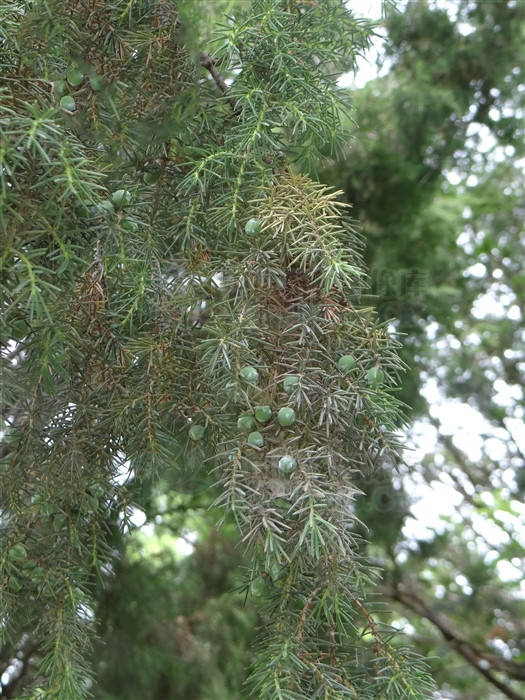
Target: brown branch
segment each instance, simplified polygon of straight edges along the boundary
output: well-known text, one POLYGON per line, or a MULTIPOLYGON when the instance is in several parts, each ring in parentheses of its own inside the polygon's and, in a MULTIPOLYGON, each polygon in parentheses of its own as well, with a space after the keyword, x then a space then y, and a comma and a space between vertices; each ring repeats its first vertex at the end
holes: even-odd
POLYGON ((389 587, 382 590, 388 597, 401 603, 413 612, 430 621, 441 633, 446 642, 493 685, 501 691, 504 695, 512 700, 525 700, 525 696, 519 694, 495 676, 493 671, 501 672, 513 679, 520 680, 525 680, 525 664, 518 663, 513 661, 508 661, 496 655, 487 653, 459 635, 453 628, 450 622, 442 615, 432 610, 416 593, 397 587, 389 587))
MULTIPOLYGON (((477 485, 475 473, 476 469, 485 479, 484 484, 488 481, 489 473, 479 465, 476 465, 469 461, 465 453, 454 444, 452 436, 443 433, 441 422, 433 417, 429 417, 429 421, 437 431, 440 440, 452 457, 457 465, 461 468, 462 472, 468 476, 473 484, 477 485)), ((484 505, 481 501, 477 501, 476 498, 470 495, 453 475, 448 473, 454 480, 458 491, 462 494, 466 501, 470 502, 474 507, 479 507, 484 505)))
MULTIPOLYGON (((200 65, 208 70, 216 84, 223 94, 228 93, 228 86, 216 67, 213 59, 205 52, 200 52, 200 65)), ((234 100, 230 97, 228 101, 235 115, 239 115, 240 111, 234 100)))
POLYGON ((296 638, 300 641, 302 638, 307 619, 308 611, 312 603, 314 597, 321 589, 320 585, 318 587, 311 591, 302 609, 299 623, 297 627, 296 634, 296 638))

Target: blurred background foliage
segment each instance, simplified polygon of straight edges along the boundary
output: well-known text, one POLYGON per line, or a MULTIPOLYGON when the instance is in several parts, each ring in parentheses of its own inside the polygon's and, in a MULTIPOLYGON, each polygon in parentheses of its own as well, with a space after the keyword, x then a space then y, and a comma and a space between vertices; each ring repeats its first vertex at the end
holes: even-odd
MULTIPOLYGON (((455 700, 495 700, 525 697, 525 608, 523 580, 524 548, 525 441, 523 428, 525 355, 523 320, 525 296, 524 70, 523 57, 525 3, 511 0, 456 0, 451 3, 415 0, 388 10, 384 23, 379 75, 361 88, 350 88, 354 112, 350 137, 340 158, 328 156, 314 167, 322 181, 342 189, 363 232, 373 295, 369 300, 403 337, 403 358, 408 367, 399 395, 409 408, 406 461, 395 476, 385 470, 360 487, 366 493, 355 506, 369 540, 368 552, 383 570, 381 592, 385 619, 404 629, 419 651, 427 655, 440 690, 434 697, 455 700)), ((165 481, 134 496, 139 506, 130 518, 131 537, 115 530, 112 546, 120 554, 111 584, 99 592, 99 639, 95 651, 97 678, 92 692, 98 700, 232 700, 244 697, 242 686, 256 629, 264 621, 256 601, 243 590, 243 564, 233 525, 227 523, 217 531, 218 512, 207 510, 208 498, 184 494, 184 484, 165 481)), ((215 23, 238 7, 242 0, 214 0, 201 3, 191 26, 200 30, 187 39, 197 49, 211 40, 215 23)))

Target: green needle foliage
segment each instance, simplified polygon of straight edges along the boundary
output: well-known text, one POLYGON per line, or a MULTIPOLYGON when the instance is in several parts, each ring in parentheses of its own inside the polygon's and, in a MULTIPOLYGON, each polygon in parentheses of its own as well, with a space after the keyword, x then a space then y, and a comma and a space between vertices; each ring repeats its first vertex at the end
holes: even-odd
POLYGON ((389 331, 358 299, 366 284, 359 237, 336 193, 300 173, 337 152, 345 137, 339 122, 349 107, 335 80, 371 42, 372 26, 350 14, 342 1, 253 0, 227 18, 214 40, 214 59, 202 53, 194 29, 203 23, 202 8, 147 0, 7 2, 0 10, 0 131, 3 412, 1 555, 3 644, 14 653, 20 641, 30 639, 38 665, 20 691, 20 697, 71 700, 88 697, 92 683, 89 659, 101 587, 110 586, 116 568, 114 544, 128 525, 131 506, 174 470, 184 476, 189 464, 209 500, 235 520, 251 568, 244 584, 248 595, 256 595, 268 621, 259 637, 245 693, 248 698, 427 698, 433 686, 420 660, 377 620, 366 598, 378 574, 361 555, 354 504, 356 475, 369 475, 376 463, 395 464, 402 409, 393 392, 402 366, 389 331), (271 418, 258 425, 263 446, 252 445, 236 423, 241 415, 253 415, 256 406, 270 406, 271 418), (355 368, 342 372, 337 363, 344 354, 355 358, 355 368), (294 410, 296 421, 277 422, 280 408, 294 410), (257 381, 245 381, 241 368, 256 368, 257 381), (283 381, 290 374, 299 380, 289 393, 283 381), (291 457, 286 474, 277 466, 285 455, 291 457))

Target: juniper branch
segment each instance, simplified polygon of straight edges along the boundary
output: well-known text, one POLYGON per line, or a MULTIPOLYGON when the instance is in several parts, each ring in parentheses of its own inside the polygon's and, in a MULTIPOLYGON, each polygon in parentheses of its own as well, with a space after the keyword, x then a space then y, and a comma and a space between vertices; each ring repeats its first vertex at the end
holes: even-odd
MULTIPOLYGON (((225 80, 216 67, 214 59, 208 54, 202 51, 199 53, 200 65, 208 70, 216 84, 223 94, 228 93, 228 86, 225 80)), ((229 98, 228 101, 235 115, 240 115, 240 110, 233 99, 234 98, 229 98)))

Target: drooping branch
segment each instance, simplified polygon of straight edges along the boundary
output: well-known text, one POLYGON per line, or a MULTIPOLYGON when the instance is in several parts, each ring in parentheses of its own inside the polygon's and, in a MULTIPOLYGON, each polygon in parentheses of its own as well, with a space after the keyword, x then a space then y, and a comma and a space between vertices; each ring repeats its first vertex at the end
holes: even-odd
POLYGON ((418 594, 396 586, 384 588, 383 592, 391 599, 399 602, 407 608, 429 621, 439 630, 446 642, 493 685, 499 689, 504 695, 512 700, 524 700, 525 696, 519 694, 496 677, 493 672, 505 673, 508 677, 521 681, 525 680, 525 664, 506 660, 494 654, 487 653, 469 641, 465 639, 453 629, 452 625, 442 614, 435 612, 418 594))

